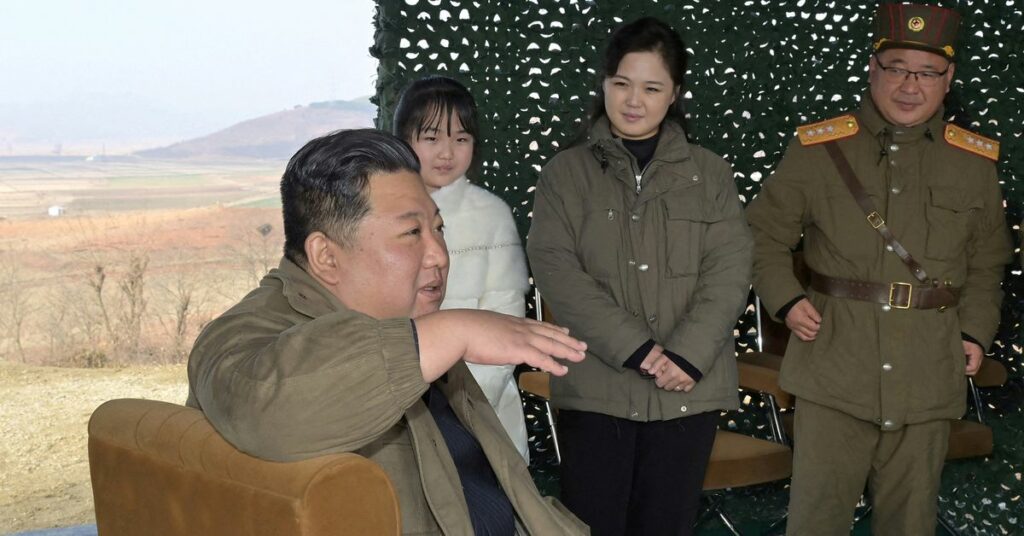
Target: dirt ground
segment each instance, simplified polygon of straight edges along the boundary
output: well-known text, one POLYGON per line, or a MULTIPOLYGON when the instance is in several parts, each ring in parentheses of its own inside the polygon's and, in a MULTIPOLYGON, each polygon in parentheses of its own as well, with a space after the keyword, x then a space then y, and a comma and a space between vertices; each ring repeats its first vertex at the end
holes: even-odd
POLYGON ((87 454, 87 424, 92 411, 104 401, 117 398, 142 398, 183 403, 187 395, 185 364, 114 369, 81 369, 29 366, 0 361, 0 495, 0 534, 34 529, 67 526, 94 522, 93 505, 87 454))

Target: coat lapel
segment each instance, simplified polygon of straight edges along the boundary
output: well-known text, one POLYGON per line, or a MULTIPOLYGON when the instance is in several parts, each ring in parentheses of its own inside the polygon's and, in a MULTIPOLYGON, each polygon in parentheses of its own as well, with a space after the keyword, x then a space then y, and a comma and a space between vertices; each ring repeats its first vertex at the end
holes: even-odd
POLYGON ((406 411, 406 416, 413 449, 420 472, 421 485, 428 504, 443 534, 451 536, 458 535, 470 536, 474 534, 459 476, 457 470, 445 444, 444 439, 426 405, 422 401, 418 401, 406 411))

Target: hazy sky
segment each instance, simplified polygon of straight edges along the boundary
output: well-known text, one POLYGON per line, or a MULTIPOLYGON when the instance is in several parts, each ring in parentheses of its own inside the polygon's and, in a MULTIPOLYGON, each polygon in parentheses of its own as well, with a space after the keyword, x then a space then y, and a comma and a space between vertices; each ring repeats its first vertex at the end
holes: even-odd
MULTIPOLYGON (((315 101, 346 99, 373 94, 376 63, 367 50, 372 44, 374 3, 370 0, 177 0, 166 2, 147 0, 3 0, 0 4, 0 121, 7 120, 6 130, 26 129, 25 121, 33 120, 35 128, 64 119, 68 128, 76 124, 75 110, 92 111, 94 126, 103 113, 141 114, 154 123, 146 127, 146 119, 110 119, 114 123, 127 121, 155 135, 193 135, 256 116, 315 101)), ((6 125, 0 124, 0 138, 6 125)))

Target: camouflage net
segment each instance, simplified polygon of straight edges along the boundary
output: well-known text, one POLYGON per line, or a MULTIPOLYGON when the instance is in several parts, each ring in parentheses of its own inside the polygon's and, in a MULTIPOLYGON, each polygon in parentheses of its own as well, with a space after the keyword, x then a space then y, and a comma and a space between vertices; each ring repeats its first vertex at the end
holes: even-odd
MULTIPOLYGON (((825 0, 751 0, 723 2, 691 0, 643 1, 548 0, 506 1, 377 0, 376 41, 371 53, 380 60, 375 101, 379 108, 378 127, 390 128, 392 110, 403 85, 424 74, 443 74, 462 80, 477 97, 483 123, 472 179, 502 196, 512 207, 523 235, 528 227, 533 186, 543 163, 573 139, 590 105, 604 39, 620 22, 651 14, 671 23, 683 36, 691 55, 684 86, 690 138, 732 162, 742 201, 748 202, 777 164, 796 126, 856 108, 866 90, 870 24, 877 2, 825 0)), ((947 114, 954 122, 1002 142, 1000 170, 1006 196, 1008 223, 1016 230, 1024 212, 1022 133, 1024 115, 1023 0, 966 0, 931 2, 958 9, 964 16, 956 81, 946 103, 947 114)), ((1024 469, 1024 427, 1021 317, 1024 313, 1024 279, 1017 261, 1007 269, 1003 315, 993 358, 1005 363, 1012 379, 1003 387, 984 392, 988 420, 995 432, 996 449, 992 457, 949 463, 944 474, 941 510, 965 534, 1012 534, 1023 521, 1021 473, 1024 469)), ((785 487, 778 484, 751 491, 737 491, 725 499, 741 521, 755 523, 778 517, 785 509, 785 487)), ((542 485, 557 486, 545 419, 536 405, 527 404, 534 442, 534 468, 542 485)), ((759 399, 751 395, 741 411, 723 416, 725 426, 765 434, 759 399)), ((738 321, 738 352, 755 348, 756 331, 752 313, 738 321)))

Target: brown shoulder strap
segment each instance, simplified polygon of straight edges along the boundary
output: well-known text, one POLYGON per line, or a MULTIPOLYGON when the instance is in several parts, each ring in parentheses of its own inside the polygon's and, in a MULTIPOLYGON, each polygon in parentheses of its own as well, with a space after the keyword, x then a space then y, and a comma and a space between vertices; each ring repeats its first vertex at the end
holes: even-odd
POLYGON ((842 179, 865 215, 869 224, 881 235, 884 241, 899 257, 910 270, 916 279, 922 283, 929 283, 928 276, 923 268, 897 240, 885 223, 862 186, 837 143, 831 142, 823 144, 837 168, 842 179))

